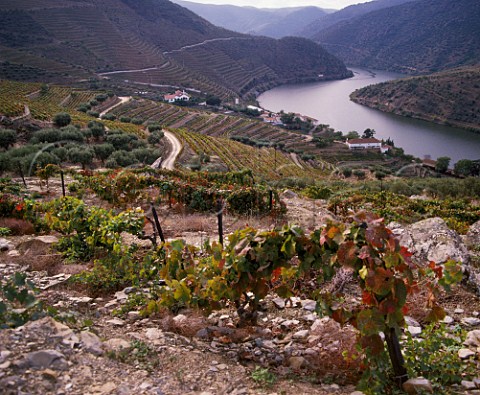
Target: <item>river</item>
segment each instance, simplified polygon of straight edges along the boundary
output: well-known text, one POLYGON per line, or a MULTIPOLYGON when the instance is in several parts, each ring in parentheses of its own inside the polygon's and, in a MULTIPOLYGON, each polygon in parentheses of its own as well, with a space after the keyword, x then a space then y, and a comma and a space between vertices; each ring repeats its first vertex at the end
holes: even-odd
POLYGON ((346 132, 356 130, 361 134, 367 128, 375 129, 377 138, 382 139, 390 138, 394 140, 395 145, 404 149, 406 153, 422 158, 429 154, 433 160, 444 155, 450 157, 452 165, 460 159, 480 159, 480 135, 462 129, 444 126, 381 112, 352 102, 349 98, 350 93, 359 88, 369 85, 400 78, 402 75, 381 71, 370 71, 358 68, 350 68, 354 73, 354 77, 344 80, 281 86, 266 92, 259 96, 258 100, 262 108, 277 112, 281 110, 303 114, 318 119, 320 123, 329 125, 338 131, 346 132))

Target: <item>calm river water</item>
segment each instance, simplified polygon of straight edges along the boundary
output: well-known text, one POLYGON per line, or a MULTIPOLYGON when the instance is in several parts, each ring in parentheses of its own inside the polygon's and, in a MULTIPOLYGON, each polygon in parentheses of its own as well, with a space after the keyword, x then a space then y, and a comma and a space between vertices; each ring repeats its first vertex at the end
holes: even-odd
POLYGON ((381 139, 392 138, 397 146, 404 148, 405 152, 421 158, 428 154, 434 159, 445 155, 452 159, 451 165, 460 159, 480 159, 480 134, 475 134, 461 129, 438 125, 428 122, 406 118, 391 114, 384 113, 352 102, 349 98, 350 93, 357 89, 365 86, 390 80, 401 77, 401 75, 382 71, 369 71, 357 68, 350 68, 354 73, 354 77, 346 80, 282 86, 266 92, 259 96, 258 101, 263 108, 276 112, 280 111, 300 113, 318 119, 320 123, 328 124, 336 130, 344 132, 355 130, 361 134, 367 128, 372 128, 376 130, 376 137, 381 139))

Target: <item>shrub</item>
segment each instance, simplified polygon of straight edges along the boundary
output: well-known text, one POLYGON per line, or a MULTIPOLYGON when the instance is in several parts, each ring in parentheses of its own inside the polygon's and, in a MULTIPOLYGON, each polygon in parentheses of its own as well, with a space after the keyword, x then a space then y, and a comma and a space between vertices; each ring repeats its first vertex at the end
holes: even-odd
POLYGON ((116 118, 117 117, 113 114, 108 113, 103 115, 102 116, 101 118, 105 120, 114 121, 116 118))
POLYGON ((53 119, 54 124, 59 127, 63 127, 69 125, 71 122, 71 118, 70 114, 63 112, 56 114, 53 119))
POLYGON ((106 162, 106 166, 110 168, 123 167, 127 167, 139 162, 133 153, 123 150, 119 150, 112 153, 106 162))
POLYGON ((16 141, 16 133, 14 130, 6 129, 2 129, 4 130, 0 130, 0 146, 1 148, 8 149, 9 146, 13 145, 16 141))

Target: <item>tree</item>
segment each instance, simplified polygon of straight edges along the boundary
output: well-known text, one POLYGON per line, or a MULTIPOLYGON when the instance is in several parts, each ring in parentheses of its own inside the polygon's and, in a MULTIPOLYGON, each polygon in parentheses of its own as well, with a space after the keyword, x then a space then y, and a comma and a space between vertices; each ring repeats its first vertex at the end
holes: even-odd
POLYGON ((152 133, 147 137, 148 144, 155 145, 159 143, 164 136, 164 133, 161 131, 156 131, 152 133))
POLYGON ((56 114, 53 119, 54 124, 59 127, 63 127, 69 125, 71 122, 71 115, 65 112, 61 112, 56 114))
POLYGON ((6 150, 12 145, 16 142, 16 132, 13 130, 7 129, 3 129, 5 130, 0 130, 0 147, 5 149, 6 150))
POLYGON ((474 161, 466 159, 462 159, 457 162, 454 166, 454 170, 455 174, 462 176, 471 176, 475 175, 475 171, 476 167, 474 161))
POLYGON ((450 163, 451 158, 449 157, 439 157, 436 162, 435 169, 437 172, 444 173, 447 171, 450 163))
POLYGON ((103 143, 105 144, 98 144, 93 146, 94 152, 96 157, 102 161, 102 164, 108 158, 109 158, 111 154, 115 151, 115 149, 113 145, 108 143, 103 143))
POLYGON ((87 126, 91 130, 92 134, 92 135, 95 139, 99 139, 105 135, 105 127, 103 123, 96 121, 90 121, 87 126))
POLYGON ((94 157, 94 153, 93 152, 90 148, 82 147, 73 147, 75 148, 71 148, 68 152, 68 157, 71 162, 76 163, 80 163, 82 167, 83 170, 85 170, 87 164, 91 163, 94 157))
POLYGON ((206 99, 206 103, 207 105, 216 106, 220 106, 221 104, 221 100, 219 97, 212 95, 208 95, 206 99))
POLYGON ((373 129, 368 128, 366 129, 365 129, 363 133, 362 138, 373 138, 373 137, 376 133, 377 132, 373 129))
POLYGON ((350 140, 351 139, 358 139, 360 136, 358 132, 356 131, 350 131, 350 133, 349 131, 345 137, 350 140))

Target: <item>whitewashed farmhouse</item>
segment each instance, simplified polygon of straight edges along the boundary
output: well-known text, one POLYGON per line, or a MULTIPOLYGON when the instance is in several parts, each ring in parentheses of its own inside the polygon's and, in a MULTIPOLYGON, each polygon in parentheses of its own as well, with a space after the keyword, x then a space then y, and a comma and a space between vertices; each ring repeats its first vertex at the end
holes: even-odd
POLYGON ((190 99, 190 95, 189 95, 183 90, 184 91, 177 90, 175 93, 171 94, 164 95, 164 100, 168 102, 169 103, 173 103, 179 101, 189 101, 190 99))

